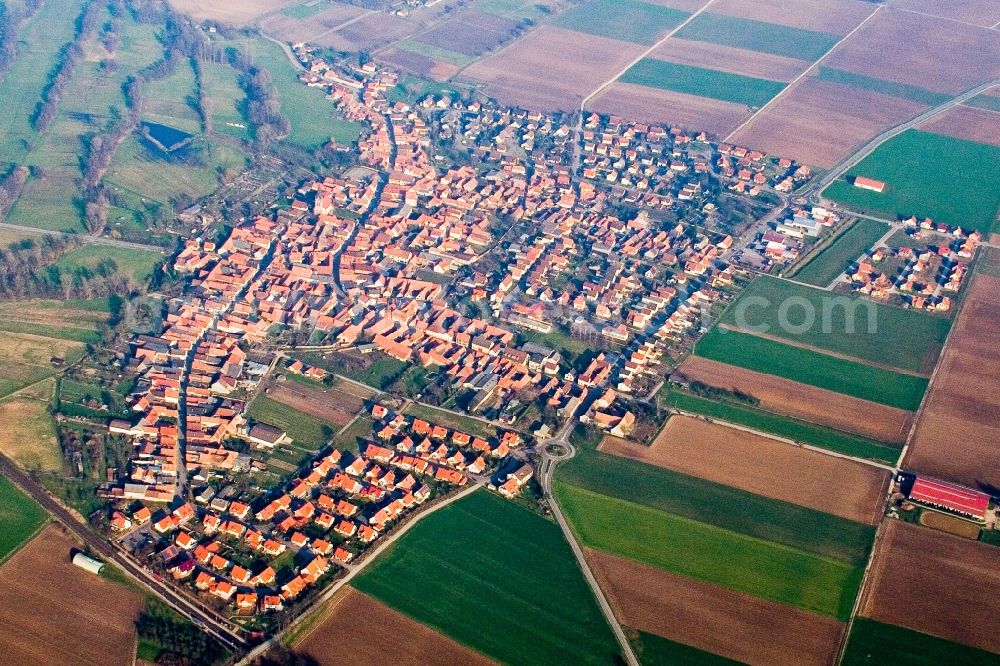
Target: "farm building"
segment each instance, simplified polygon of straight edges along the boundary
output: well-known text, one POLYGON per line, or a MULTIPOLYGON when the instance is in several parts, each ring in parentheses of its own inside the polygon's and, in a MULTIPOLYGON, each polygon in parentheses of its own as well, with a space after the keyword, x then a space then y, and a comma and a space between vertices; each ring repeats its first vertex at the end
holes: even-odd
POLYGON ((857 176, 854 181, 854 186, 859 188, 881 193, 883 192, 886 186, 885 182, 873 179, 863 176, 857 176))
POLYGON ((909 493, 909 499, 915 501, 983 521, 991 497, 984 493, 958 485, 926 477, 917 477, 914 481, 909 493))
POLYGON ((88 556, 82 552, 78 552, 73 556, 72 563, 76 566, 97 575, 99 575, 104 566, 104 563, 88 556))

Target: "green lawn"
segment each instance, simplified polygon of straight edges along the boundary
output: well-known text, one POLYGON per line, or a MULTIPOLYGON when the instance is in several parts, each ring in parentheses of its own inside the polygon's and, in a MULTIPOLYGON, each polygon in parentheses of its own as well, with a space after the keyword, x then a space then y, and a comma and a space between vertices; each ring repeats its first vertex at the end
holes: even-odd
POLYGON ((294 441, 293 445, 307 452, 314 452, 320 449, 340 427, 295 409, 263 395, 259 395, 250 405, 248 414, 251 418, 283 429, 294 441))
POLYGON ((47 520, 47 514, 40 506, 23 493, 4 477, 0 476, 0 563, 8 558, 37 532, 47 520))
POLYGON ((821 614, 844 619, 850 614, 861 580, 863 565, 852 565, 678 516, 557 482, 555 486, 556 497, 576 535, 584 545, 675 573, 821 614))
POLYGON ((360 451, 360 442, 366 439, 370 440, 373 438, 374 418, 363 414, 357 418, 342 432, 334 438, 333 443, 335 447, 342 450, 360 451))
POLYGON ((723 315, 722 322, 728 325, 757 332, 755 327, 766 326, 767 330, 758 332, 866 361, 875 362, 904 370, 928 373, 933 366, 952 322, 944 317, 879 304, 856 296, 838 295, 819 289, 768 276, 761 276, 752 282, 735 303, 723 315), (805 328, 807 310, 816 314, 812 325, 805 328), (789 327, 781 326, 783 311, 789 327))
POLYGON ((138 284, 144 283, 150 276, 158 264, 164 260, 164 256, 156 252, 131 249, 96 244, 82 246, 62 256, 55 264, 63 273, 72 273, 81 269, 87 269, 93 271, 102 261, 109 260, 113 261, 116 265, 118 272, 129 277, 138 284))
POLYGON ((824 287, 830 284, 879 239, 887 233, 890 228, 888 224, 867 219, 859 219, 845 232, 841 234, 832 242, 812 257, 804 267, 795 274, 795 280, 818 286, 824 287))
POLYGON ((951 96, 929 90, 916 86, 867 76, 844 70, 820 66, 816 78, 820 80, 854 87, 912 101, 929 106, 937 106, 948 101, 951 96))
POLYGON ((1000 200, 1000 169, 995 168, 1000 161, 1000 147, 993 146, 916 130, 908 130, 883 144, 847 173, 847 178, 836 181, 823 191, 822 196, 850 207, 894 217, 914 215, 985 232, 1000 228, 996 221, 1000 200), (887 188, 882 194, 853 187, 849 180, 858 174, 887 182, 887 188))
POLYGON ((695 18, 677 33, 678 38, 701 41, 808 61, 815 61, 832 48, 840 38, 836 35, 737 17, 705 12, 695 18))
POLYGON ((252 138, 244 108, 245 94, 239 86, 236 71, 222 63, 204 62, 202 66, 203 76, 203 84, 211 99, 210 116, 213 132, 240 140, 248 140, 252 138))
POLYGON ((348 370, 326 360, 322 354, 314 353, 302 353, 297 356, 305 363, 318 366, 380 390, 385 390, 395 382, 407 368, 408 364, 378 352, 372 352, 377 358, 368 369, 361 371, 348 370))
POLYGON ((785 83, 699 67, 650 58, 644 58, 629 69, 619 80, 623 82, 653 87, 745 105, 749 107, 759 107, 764 105, 785 87, 785 83))
POLYGON ((487 438, 496 436, 496 428, 489 424, 478 420, 438 409, 430 406, 414 403, 410 403, 403 412, 408 415, 425 420, 437 425, 441 425, 473 435, 487 438))
POLYGON ((731 330, 714 328, 695 345, 695 353, 699 356, 762 373, 781 377, 812 386, 911 411, 916 411, 929 381, 922 377, 901 374, 862 363, 843 359, 777 342, 772 340, 731 330))
POLYGON ((360 126, 341 117, 336 111, 322 90, 308 87, 298 80, 296 71, 280 46, 263 38, 257 38, 239 40, 239 47, 248 53, 257 65, 267 70, 271 74, 273 85, 281 105, 281 113, 287 117, 291 125, 291 131, 287 141, 311 149, 329 142, 331 138, 343 144, 356 142, 361 130, 360 126))
POLYGON ((619 649, 559 528, 542 516, 481 490, 425 518, 354 580, 353 585, 396 609, 501 662, 511 664, 609 664, 618 658, 619 649))
POLYGON ((638 637, 632 640, 633 648, 642 666, 675 666, 679 665, 690 666, 725 666, 736 665, 740 663, 729 659, 652 634, 638 631, 638 637))
POLYGON ((1000 666, 1000 655, 890 624, 881 623, 867 618, 859 617, 854 622, 842 663, 845 666, 878 666, 891 663, 906 664, 910 666, 937 666, 943 664, 951 666, 1000 666))
POLYGON ((190 59, 181 58, 172 74, 162 79, 147 82, 143 91, 145 96, 149 101, 144 103, 143 114, 144 119, 170 126, 192 134, 199 134, 202 130, 198 113, 192 105, 195 89, 195 75, 190 59))
POLYGON ((637 0, 590 0, 561 14, 553 21, 554 25, 571 30, 635 43, 651 45, 656 42, 662 33, 682 22, 690 14, 676 9, 637 0))
POLYGON ((847 433, 772 413, 750 406, 714 400, 668 388, 661 394, 666 405, 685 411, 702 415, 745 426, 854 457, 870 459, 893 464, 899 459, 900 448, 847 433))

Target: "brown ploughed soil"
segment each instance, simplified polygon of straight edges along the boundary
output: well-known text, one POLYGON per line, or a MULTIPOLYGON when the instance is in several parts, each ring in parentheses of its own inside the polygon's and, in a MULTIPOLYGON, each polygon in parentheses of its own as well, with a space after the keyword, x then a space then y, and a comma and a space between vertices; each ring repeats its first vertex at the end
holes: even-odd
POLYGON ((635 121, 684 127, 694 131, 706 131, 718 134, 724 134, 730 131, 749 115, 749 109, 744 105, 640 85, 617 82, 607 88, 587 105, 588 110, 609 114, 620 115, 635 121))

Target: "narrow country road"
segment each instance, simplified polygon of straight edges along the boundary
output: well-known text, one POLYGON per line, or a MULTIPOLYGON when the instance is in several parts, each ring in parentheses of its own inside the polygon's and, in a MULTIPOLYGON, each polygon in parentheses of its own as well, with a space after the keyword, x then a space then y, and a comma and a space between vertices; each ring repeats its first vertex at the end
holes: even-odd
POLYGON ((49 235, 77 239, 84 245, 102 245, 127 249, 157 252, 165 255, 170 249, 159 246, 112 239, 107 237, 47 230, 8 223, 0 222, 0 228, 34 235, 43 236, 49 235))
POLYGON ((557 435, 538 447, 541 453, 540 472, 540 481, 544 495, 554 516, 573 552, 580 568, 620 646, 624 657, 629 666, 639 666, 640 663, 625 633, 603 591, 595 578, 582 550, 552 493, 552 479, 555 467, 561 461, 570 459, 576 455, 575 447, 569 442, 569 434, 575 425, 575 414, 570 416, 557 435), (556 456, 550 455, 547 451, 552 444, 563 447, 568 452, 556 456))

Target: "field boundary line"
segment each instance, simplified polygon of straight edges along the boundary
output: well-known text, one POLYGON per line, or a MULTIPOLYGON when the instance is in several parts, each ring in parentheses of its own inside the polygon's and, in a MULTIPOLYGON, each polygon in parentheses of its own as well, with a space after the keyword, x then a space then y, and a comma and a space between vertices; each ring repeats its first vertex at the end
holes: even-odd
POLYGON ((956 23, 980 29, 995 31, 1000 24, 1000 22, 991 26, 983 25, 957 19, 900 7, 892 6, 891 9, 898 11, 927 17, 956 23))
POLYGON ((839 40, 797 77, 787 84, 781 91, 735 128, 722 140, 729 143, 735 135, 754 121, 758 116, 784 96, 787 92, 793 89, 799 82, 813 71, 821 62, 871 20, 885 5, 878 5, 873 12, 839 40))
MULTIPOLYGON (((887 464, 864 458, 860 458, 795 440, 724 420, 675 408, 670 408, 671 414, 693 418, 773 440, 782 443, 844 460, 874 467, 894 473, 897 469, 887 464)), ((666 427, 666 421, 663 427, 666 427)))

